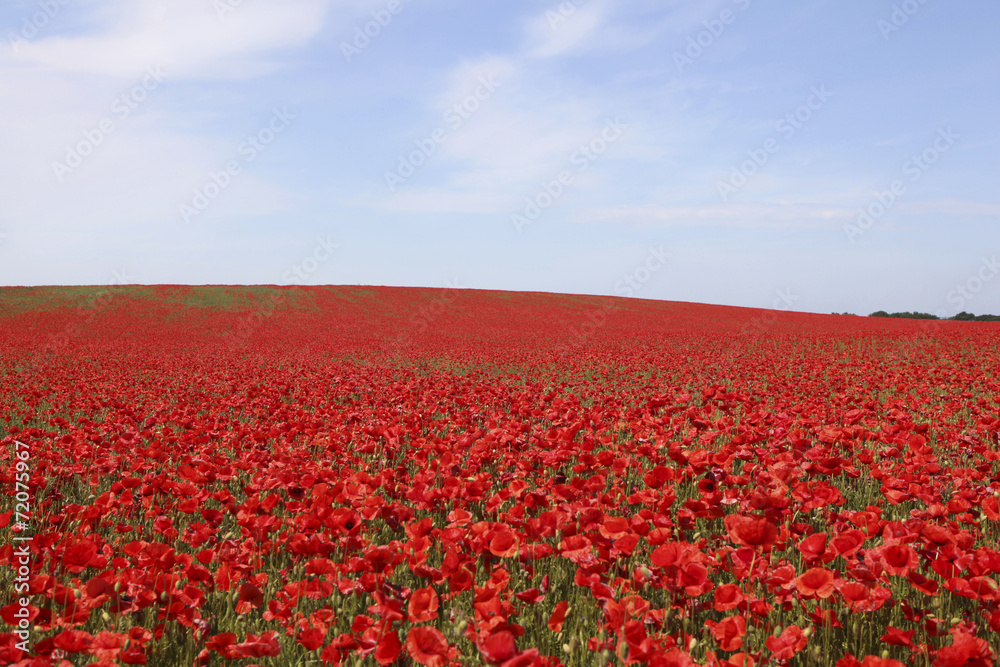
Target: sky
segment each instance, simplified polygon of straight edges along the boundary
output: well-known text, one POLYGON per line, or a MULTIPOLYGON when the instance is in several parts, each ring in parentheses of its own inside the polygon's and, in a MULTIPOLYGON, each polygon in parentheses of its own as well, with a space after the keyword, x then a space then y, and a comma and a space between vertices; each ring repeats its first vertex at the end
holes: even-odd
POLYGON ((596 294, 819 312, 925 311, 942 315, 1000 313, 1000 134, 995 117, 1000 101, 1000 4, 992 0, 817 0, 801 3, 749 0, 5 0, 0 10, 0 285, 175 284, 395 285, 596 294))

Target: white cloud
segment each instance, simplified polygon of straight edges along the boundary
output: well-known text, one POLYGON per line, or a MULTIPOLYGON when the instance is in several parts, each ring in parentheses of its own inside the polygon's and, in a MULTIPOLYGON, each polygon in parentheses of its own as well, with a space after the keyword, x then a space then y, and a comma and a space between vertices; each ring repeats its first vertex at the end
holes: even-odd
MULTIPOLYGON (((272 67, 265 59, 273 49, 303 44, 322 28, 325 11, 331 0, 244 1, 220 19, 211 0, 117 0, 94 4, 68 5, 63 11, 89 27, 75 36, 58 36, 54 27, 18 47, 18 54, 0 48, 0 86, 19 91, 0 107, 0 201, 4 201, 5 230, 14 240, 32 238, 26 231, 44 229, 57 238, 68 233, 137 228, 162 223, 183 228, 178 208, 215 172, 236 156, 240 129, 207 139, 191 119, 205 111, 190 106, 177 113, 170 105, 177 81, 226 76, 245 77, 272 67), (162 67, 166 79, 153 87, 125 118, 115 111, 115 100, 142 81, 143 72, 149 65, 162 67), (89 143, 82 165, 58 179, 52 164, 66 161, 67 148, 89 143), (111 122, 113 132, 95 134, 102 123, 111 122)), ((292 191, 268 181, 253 164, 234 180, 195 224, 231 216, 252 217, 290 209, 295 199, 292 191)))
MULTIPOLYGON (((550 26, 552 10, 535 16, 526 26, 527 44, 522 51, 506 56, 490 56, 457 64, 444 77, 442 91, 429 95, 428 107, 443 112, 467 98, 483 80, 494 80, 500 85, 456 129, 439 122, 448 135, 441 147, 393 194, 373 194, 354 203, 386 211, 451 212, 508 214, 542 186, 543 181, 555 180, 561 170, 572 169, 571 159, 581 147, 600 135, 608 120, 619 117, 628 109, 629 100, 597 98, 574 87, 554 87, 551 59, 587 45, 592 34, 602 25, 606 14, 603 3, 597 0, 575 8, 550 26), (436 185, 424 185, 431 176, 436 185)), ((402 156, 413 150, 413 142, 430 134, 434 127, 430 125, 399 145, 402 156)), ((598 181, 593 171, 578 179, 577 186, 598 181)), ((610 160, 610 153, 620 154, 626 146, 617 144, 601 160, 610 160)), ((637 146, 632 155, 650 152, 637 146)), ((398 165, 398 157, 390 163, 398 165)))
POLYGON ((900 204, 901 212, 912 215, 923 215, 932 214, 948 216, 974 217, 979 216, 1000 216, 1000 204, 994 204, 959 200, 948 197, 948 199, 924 200, 920 201, 904 202, 900 204))
POLYGON ((41 36, 19 46, 17 56, 6 51, 0 58, 0 65, 9 64, 16 58, 22 65, 40 67, 49 72, 74 72, 130 79, 149 65, 164 65, 176 79, 242 78, 266 71, 275 66, 262 55, 270 51, 304 44, 322 28, 325 13, 332 0, 285 0, 281 2, 245 1, 225 13, 218 13, 215 2, 207 0, 113 0, 106 3, 88 18, 100 27, 79 36, 41 36))
POLYGON ((547 58, 565 54, 579 47, 585 47, 592 38, 605 19, 604 4, 596 0, 579 8, 575 2, 568 1, 563 2, 530 20, 527 27, 529 39, 537 45, 529 51, 529 56, 539 58, 547 58))
POLYGON ((788 203, 747 203, 726 205, 688 206, 655 205, 641 206, 624 206, 599 209, 578 218, 582 222, 608 222, 645 227, 731 227, 754 228, 836 228, 853 219, 856 214, 851 208, 818 204, 788 203))

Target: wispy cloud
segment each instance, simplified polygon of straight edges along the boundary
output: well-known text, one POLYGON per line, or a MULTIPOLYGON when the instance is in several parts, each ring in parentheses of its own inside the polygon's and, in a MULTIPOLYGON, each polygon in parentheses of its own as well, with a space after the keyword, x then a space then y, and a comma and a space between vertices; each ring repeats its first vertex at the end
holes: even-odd
POLYGON ((168 68, 176 78, 208 79, 219 78, 247 78, 274 68, 277 64, 266 55, 274 50, 302 45, 317 34, 323 25, 325 12, 333 0, 284 0, 280 2, 249 2, 226 4, 231 10, 220 12, 217 3, 193 0, 109 0, 86 14, 88 30, 76 36, 57 35, 40 37, 20 46, 17 53, 0 55, 0 66, 16 63, 43 68, 48 73, 68 72, 99 75, 127 79, 154 63, 168 68))
POLYGON ((640 227, 731 227, 754 228, 833 228, 851 218, 853 212, 850 208, 816 204, 786 203, 749 203, 744 204, 697 206, 624 206, 598 209, 577 219, 581 222, 609 222, 640 227))

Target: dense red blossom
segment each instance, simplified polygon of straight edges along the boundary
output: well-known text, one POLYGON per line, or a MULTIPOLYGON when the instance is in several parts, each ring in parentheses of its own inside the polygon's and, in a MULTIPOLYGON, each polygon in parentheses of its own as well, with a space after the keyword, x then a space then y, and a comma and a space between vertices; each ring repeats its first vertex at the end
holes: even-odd
MULTIPOLYGON (((530 667, 577 667, 607 658, 611 664, 663 666, 799 664, 887 667, 908 664, 991 666, 1000 647, 1000 504, 1000 329, 990 323, 920 322, 798 314, 621 299, 383 288, 203 288, 130 286, 93 305, 93 290, 0 289, 0 475, 12 494, 22 483, 31 501, 31 549, 27 564, 13 540, 0 545, 0 564, 8 581, 24 583, 27 607, 12 596, 1 604, 0 664, 191 664, 349 664, 530 667), (32 629, 30 647, 12 633, 25 623, 32 629)), ((22 527, 13 501, 0 516, 0 528, 18 535, 22 527)))
POLYGON ((778 536, 778 528, 766 518, 747 517, 736 515, 728 515, 725 521, 725 526, 731 539, 738 544, 750 547, 768 546, 774 543, 778 536))
POLYGON ((427 626, 420 626, 410 629, 406 644, 409 655, 417 663, 426 667, 444 667, 447 663, 448 644, 444 636, 438 629, 427 626))

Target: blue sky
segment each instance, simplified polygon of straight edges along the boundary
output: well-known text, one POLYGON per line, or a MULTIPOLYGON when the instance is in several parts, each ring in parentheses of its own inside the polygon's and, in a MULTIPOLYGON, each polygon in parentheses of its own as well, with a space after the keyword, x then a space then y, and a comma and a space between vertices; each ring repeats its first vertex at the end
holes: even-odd
POLYGON ((999 5, 993 1, 847 0, 809 2, 592 0, 397 0, 11 0, 0 6, 0 284, 222 283, 407 285, 602 294, 823 312, 893 310, 999 312, 1000 131, 996 122, 1000 86, 999 5))

